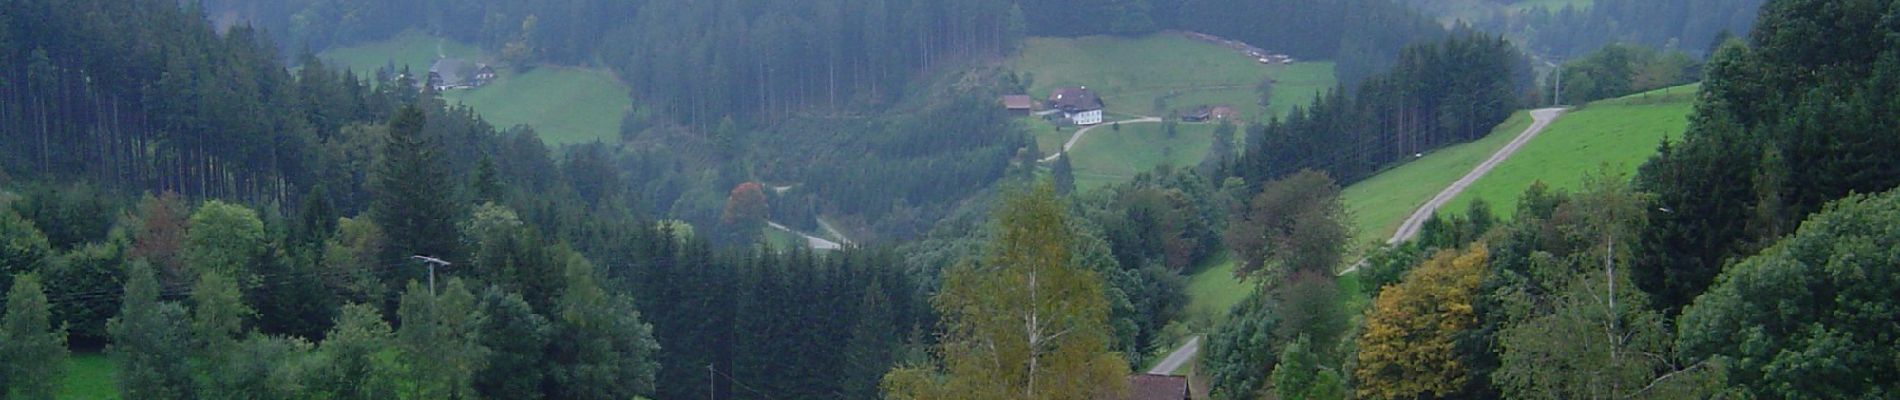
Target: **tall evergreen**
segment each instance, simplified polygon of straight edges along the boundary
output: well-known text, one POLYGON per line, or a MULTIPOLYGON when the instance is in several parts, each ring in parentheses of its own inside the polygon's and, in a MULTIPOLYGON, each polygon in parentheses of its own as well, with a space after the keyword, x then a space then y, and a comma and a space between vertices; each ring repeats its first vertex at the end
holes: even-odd
POLYGON ((57 397, 66 368, 66 361, 69 352, 66 347, 67 336, 62 327, 55 327, 51 323, 47 297, 36 276, 30 274, 17 277, 8 291, 4 318, 0 316, 0 361, 0 388, 9 399, 51 400, 57 397))
POLYGON ((119 367, 114 377, 120 397, 163 400, 180 400, 193 398, 192 373, 188 362, 190 338, 184 309, 176 304, 161 302, 159 296, 160 289, 155 272, 148 262, 134 261, 128 265, 124 299, 119 314, 107 324, 112 343, 106 351, 119 367))
MULTIPOLYGON (((454 261, 460 261, 455 220, 460 215, 456 201, 458 183, 451 179, 444 159, 442 138, 424 132, 426 118, 422 109, 414 104, 400 108, 389 121, 386 141, 371 183, 370 192, 373 197, 369 213, 389 239, 382 256, 383 262, 415 264, 408 258, 419 255, 454 261)), ((425 269, 418 267, 397 269, 390 281, 397 282, 423 278, 425 269)))

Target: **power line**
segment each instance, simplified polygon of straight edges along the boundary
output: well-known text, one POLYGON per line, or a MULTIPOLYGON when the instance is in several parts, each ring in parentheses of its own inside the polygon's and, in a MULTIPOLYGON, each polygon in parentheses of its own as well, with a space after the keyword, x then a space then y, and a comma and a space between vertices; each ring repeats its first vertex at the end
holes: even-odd
MULTIPOLYGON (((365 274, 379 275, 411 264, 408 260, 398 262, 388 262, 357 269, 339 269, 304 271, 282 271, 266 274, 258 274, 254 282, 240 282, 239 287, 243 289, 259 289, 277 287, 300 283, 306 283, 314 279, 356 276, 365 274)), ((116 289, 109 289, 81 292, 64 293, 47 298, 49 304, 85 303, 111 300, 123 296, 125 290, 121 287, 116 289)), ((189 296, 194 290, 189 287, 160 288, 160 297, 189 296)))
POLYGON ((775 399, 777 398, 767 393, 744 384, 735 378, 723 372, 716 369, 713 365, 709 364, 708 367, 709 371, 725 378, 726 380, 734 385, 769 399, 775 399))

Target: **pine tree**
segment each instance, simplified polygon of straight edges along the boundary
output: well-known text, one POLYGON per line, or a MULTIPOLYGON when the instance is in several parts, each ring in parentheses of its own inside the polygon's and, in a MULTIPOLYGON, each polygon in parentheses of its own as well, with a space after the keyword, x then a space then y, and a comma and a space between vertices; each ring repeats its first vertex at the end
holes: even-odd
POLYGON ((115 378, 121 398, 134 399, 178 400, 194 398, 189 364, 190 349, 185 310, 176 304, 160 303, 159 288, 155 272, 149 264, 142 260, 136 260, 127 265, 127 281, 119 315, 108 322, 108 330, 112 342, 107 352, 119 367, 115 378))
POLYGON ((1076 180, 1073 166, 1067 152, 1065 151, 1059 154, 1054 164, 1051 168, 1052 173, 1052 177, 1057 193, 1062 194, 1071 194, 1075 192, 1076 188, 1076 180))
POLYGON ((517 294, 506 292, 498 286, 491 286, 481 294, 480 306, 487 319, 479 330, 483 332, 478 343, 490 350, 484 367, 474 375, 474 388, 483 398, 532 400, 543 398, 542 388, 547 347, 551 332, 548 321, 544 317, 534 314, 532 307, 517 294))
POLYGON ((566 259, 567 286, 559 301, 554 356, 557 365, 552 369, 554 389, 549 392, 550 397, 582 400, 631 398, 651 394, 656 386, 655 375, 660 367, 653 357, 661 349, 652 336, 652 326, 642 321, 630 298, 623 295, 612 295, 601 288, 591 263, 571 252, 566 259))
POLYGON ((845 350, 845 366, 850 369, 843 377, 847 380, 843 384, 844 396, 850 398, 878 398, 878 380, 894 361, 901 337, 891 324, 895 321, 894 309, 880 279, 874 277, 871 285, 865 289, 865 294, 858 307, 856 321, 851 330, 851 335, 845 350))
POLYGON ((467 398, 474 395, 473 375, 481 369, 489 351, 480 344, 480 327, 487 318, 476 307, 474 295, 467 290, 460 278, 450 279, 439 294, 431 294, 433 290, 413 281, 401 298, 398 312, 402 326, 397 332, 397 340, 406 360, 408 378, 414 385, 410 395, 416 398, 467 398))
POLYGON ((6 314, 0 320, 0 361, 0 376, 0 389, 4 389, 6 397, 14 399, 50 400, 56 398, 68 355, 65 331, 52 327, 47 297, 37 277, 31 274, 16 277, 7 295, 6 314))
MULTIPOLYGON (((388 137, 370 186, 372 201, 370 213, 376 223, 390 239, 381 258, 385 260, 406 260, 411 256, 422 255, 455 261, 459 255, 456 243, 459 236, 454 223, 459 212, 454 202, 456 185, 449 177, 441 139, 424 131, 425 117, 420 107, 410 105, 398 110, 389 122, 388 137)), ((393 281, 401 282, 422 277, 419 268, 403 268, 393 281)))

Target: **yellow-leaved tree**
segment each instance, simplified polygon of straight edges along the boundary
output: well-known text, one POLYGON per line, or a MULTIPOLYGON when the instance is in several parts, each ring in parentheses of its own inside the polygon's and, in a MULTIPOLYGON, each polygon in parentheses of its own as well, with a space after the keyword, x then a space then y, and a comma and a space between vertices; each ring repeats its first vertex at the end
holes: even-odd
POLYGON ((1399 283, 1382 290, 1365 318, 1363 333, 1358 339, 1357 394, 1360 398, 1383 399, 1405 399, 1450 394, 1462 387, 1467 378, 1466 367, 1458 361, 1454 348, 1456 334, 1475 326, 1477 321, 1472 304, 1486 265, 1487 251, 1480 242, 1461 252, 1447 251, 1441 252, 1412 271, 1399 283))
POLYGON ((1063 206, 1055 197, 1052 185, 1044 184, 1028 193, 1012 196, 998 213, 998 230, 982 263, 966 263, 945 271, 941 292, 932 299, 945 327, 933 365, 899 367, 887 374, 882 387, 888 398, 904 400, 1007 399, 1038 400, 1089 400, 1118 397, 1125 389, 1126 362, 1111 348, 1113 335, 1107 322, 1109 310, 1100 276, 1072 262, 1069 249, 1072 241, 1063 206))

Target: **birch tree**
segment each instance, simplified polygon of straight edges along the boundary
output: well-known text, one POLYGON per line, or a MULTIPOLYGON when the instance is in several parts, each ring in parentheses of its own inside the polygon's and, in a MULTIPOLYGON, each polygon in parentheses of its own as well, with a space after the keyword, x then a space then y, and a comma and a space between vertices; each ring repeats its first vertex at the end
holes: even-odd
POLYGON ((997 216, 999 231, 981 263, 966 263, 945 272, 942 290, 932 301, 943 317, 944 330, 935 365, 898 368, 886 376, 884 390, 891 399, 1087 399, 1113 398, 1125 389, 1126 364, 1118 353, 1110 352, 1112 338, 1103 281, 1091 271, 1073 264, 1069 250, 1071 240, 1063 207, 1056 199, 1052 185, 1044 184, 1026 194, 1009 199, 997 216))

